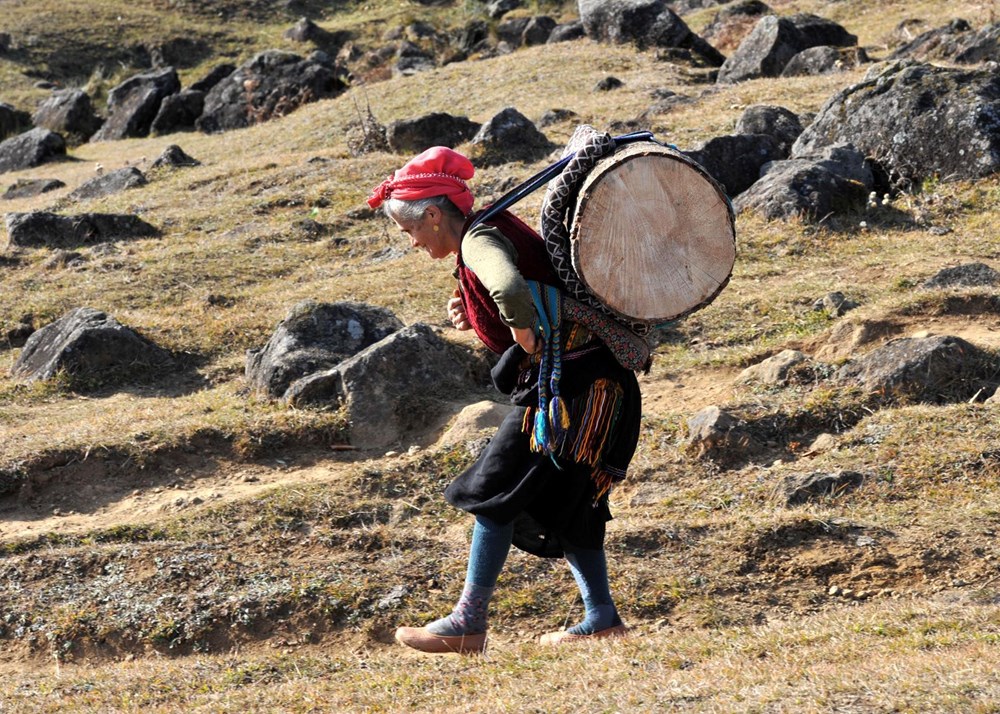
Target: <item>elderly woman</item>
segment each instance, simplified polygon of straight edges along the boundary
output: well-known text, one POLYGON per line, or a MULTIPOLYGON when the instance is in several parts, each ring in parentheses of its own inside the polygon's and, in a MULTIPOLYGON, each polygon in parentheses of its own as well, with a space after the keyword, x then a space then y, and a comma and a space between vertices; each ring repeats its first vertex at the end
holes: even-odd
POLYGON ((560 296, 551 297, 558 282, 540 236, 507 211, 475 226, 474 198, 466 183, 475 172, 467 157, 445 147, 433 147, 414 158, 375 189, 367 202, 374 208, 381 206, 415 247, 437 260, 455 255, 459 288, 447 303, 449 318, 458 330, 472 329, 490 350, 502 355, 493 371, 494 383, 519 406, 504 421, 482 455, 444 491, 446 499, 453 505, 476 516, 464 589, 451 614, 421 627, 399 627, 396 641, 424 652, 482 652, 486 646, 488 604, 512 543, 526 552, 543 557, 565 557, 579 587, 585 608, 583 620, 567 629, 541 636, 542 644, 563 644, 624 635, 626 631, 611 596, 604 548, 605 524, 610 518, 608 492, 612 483, 623 478, 639 437, 640 394, 634 372, 621 366, 605 344, 583 325, 560 317, 560 296), (559 346, 557 364, 545 364, 545 341, 538 328, 559 346))

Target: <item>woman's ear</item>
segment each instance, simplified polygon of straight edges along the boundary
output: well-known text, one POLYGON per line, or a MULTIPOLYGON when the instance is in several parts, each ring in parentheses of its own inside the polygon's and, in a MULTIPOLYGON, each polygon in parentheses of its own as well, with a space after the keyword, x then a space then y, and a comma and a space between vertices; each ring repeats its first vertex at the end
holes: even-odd
POLYGON ((422 218, 431 220, 434 224, 439 223, 442 215, 441 210, 439 207, 432 205, 426 208, 422 218))

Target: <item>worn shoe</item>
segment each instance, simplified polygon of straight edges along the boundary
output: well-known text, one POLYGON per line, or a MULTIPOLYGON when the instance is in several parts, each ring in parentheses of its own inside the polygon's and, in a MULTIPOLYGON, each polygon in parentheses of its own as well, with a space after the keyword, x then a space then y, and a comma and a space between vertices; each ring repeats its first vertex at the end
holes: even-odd
POLYGON ((565 630, 547 633, 540 636, 539 640, 539 644, 545 646, 552 646, 572 644, 576 644, 600 639, 617 638, 626 637, 628 629, 624 624, 620 624, 586 635, 573 634, 565 630))
POLYGON ((415 628, 411 627, 401 627, 396 630, 395 636, 396 642, 425 653, 458 653, 462 654, 483 653, 486 648, 486 633, 468 635, 446 636, 433 634, 427 631, 426 627, 415 628))

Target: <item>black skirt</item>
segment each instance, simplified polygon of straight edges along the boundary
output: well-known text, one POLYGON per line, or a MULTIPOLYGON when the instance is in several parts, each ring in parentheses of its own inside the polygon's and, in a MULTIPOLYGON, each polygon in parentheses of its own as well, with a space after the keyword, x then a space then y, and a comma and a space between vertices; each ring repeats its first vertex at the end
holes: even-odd
MULTIPOLYGON (((482 515, 501 524, 515 523, 513 545, 524 551, 542 557, 562 557, 567 547, 603 549, 607 521, 611 519, 607 495, 595 499, 597 488, 592 477, 593 467, 564 461, 556 463, 551 456, 530 451, 530 437, 521 430, 526 409, 522 405, 507 416, 493 438, 474 464, 456 478, 444 492, 449 504, 476 515, 482 515)), ((635 374, 621 367, 605 348, 582 359, 566 363, 561 382, 563 394, 570 399, 583 392, 599 377, 612 379, 621 385, 624 393, 621 411, 605 452, 614 466, 624 472, 634 452, 638 440, 641 399, 635 374)), ((532 397, 522 392, 513 397, 522 404, 532 397)), ((527 381, 522 373, 520 383, 527 381)), ((495 379, 500 386, 504 379, 495 379)))

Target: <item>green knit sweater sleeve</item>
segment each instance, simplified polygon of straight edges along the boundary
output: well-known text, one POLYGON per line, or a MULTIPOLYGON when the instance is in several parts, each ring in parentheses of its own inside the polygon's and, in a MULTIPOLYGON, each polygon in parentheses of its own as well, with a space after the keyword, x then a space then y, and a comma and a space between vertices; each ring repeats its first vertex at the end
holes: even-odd
POLYGON ((536 314, 530 291, 525 280, 516 268, 517 252, 512 243, 496 228, 482 224, 475 227, 463 238, 461 252, 464 263, 476 276, 488 291, 492 299, 497 303, 502 321, 510 327, 523 328, 534 326, 536 320, 536 314))

